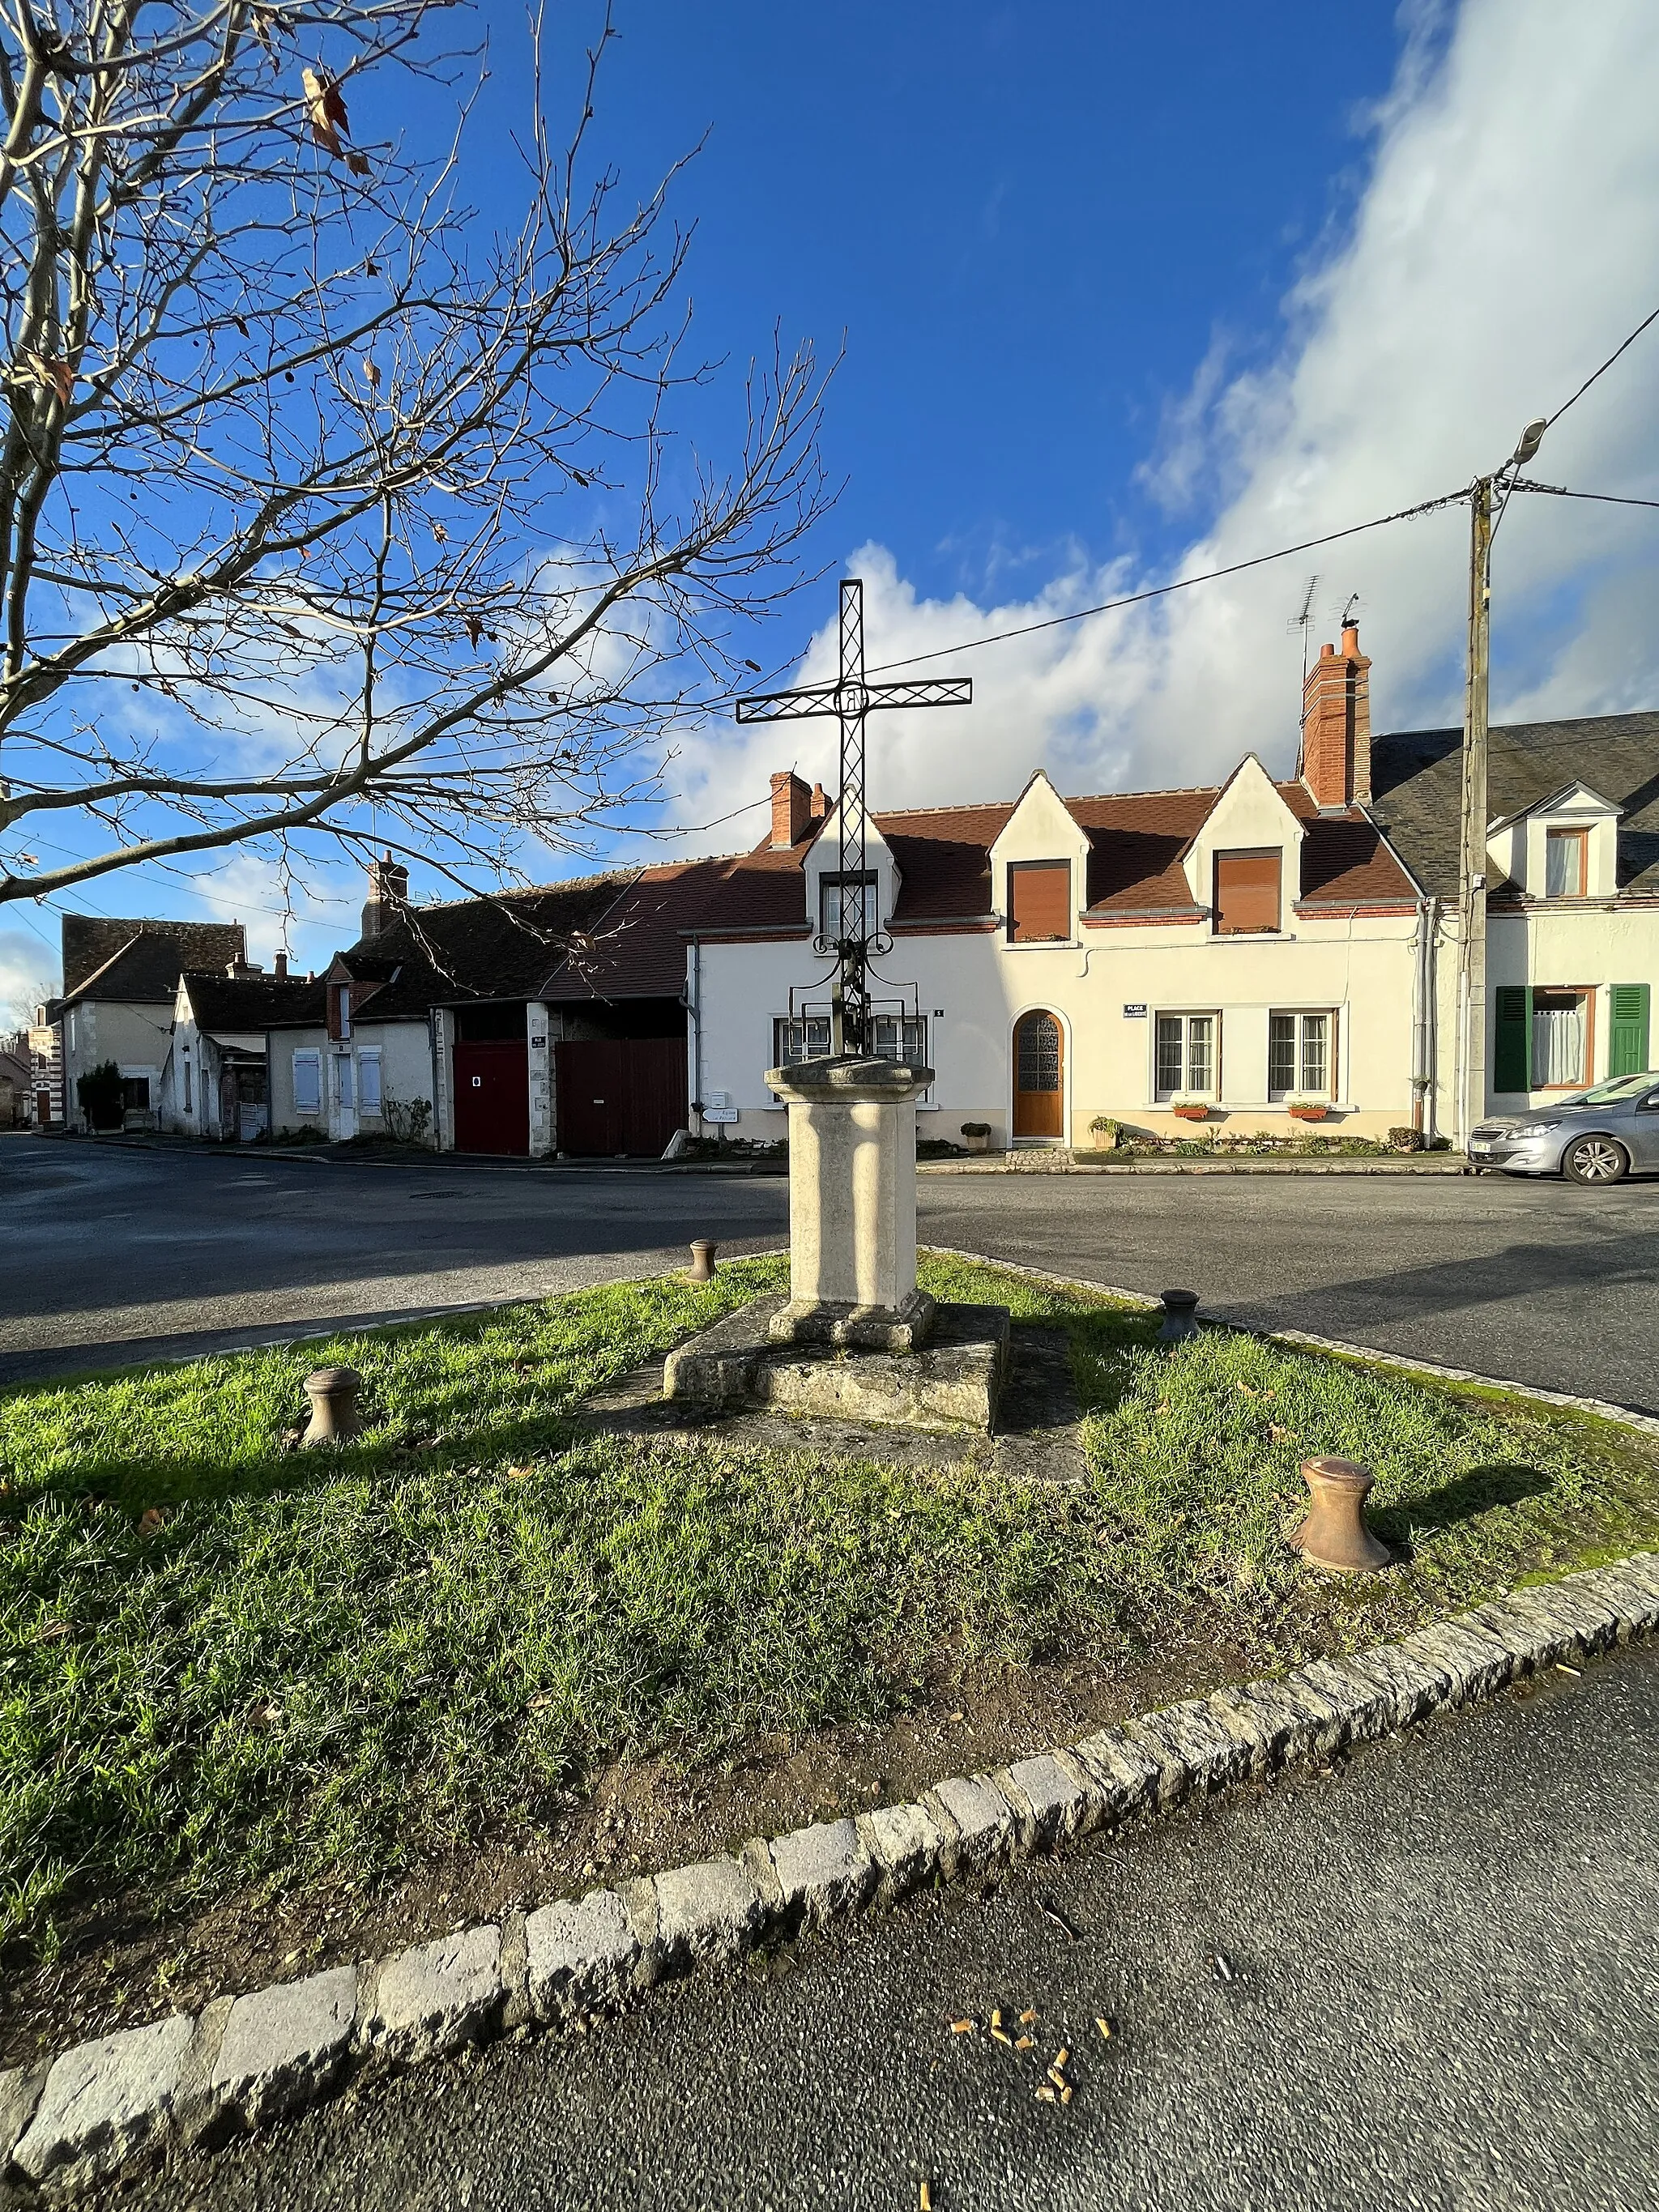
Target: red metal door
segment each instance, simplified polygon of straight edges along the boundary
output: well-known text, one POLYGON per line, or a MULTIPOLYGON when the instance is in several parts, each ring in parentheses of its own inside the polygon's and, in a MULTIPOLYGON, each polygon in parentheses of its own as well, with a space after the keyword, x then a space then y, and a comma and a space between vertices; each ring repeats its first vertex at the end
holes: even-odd
POLYGON ((684 1038, 561 1041, 555 1047, 558 1150, 574 1157, 659 1157, 674 1131, 685 1126, 688 1109, 686 1049, 684 1038))
POLYGON ((527 1156, 529 1152, 528 1060, 526 1039, 522 1037, 457 1042, 454 1048, 455 1143, 458 1151, 527 1156))

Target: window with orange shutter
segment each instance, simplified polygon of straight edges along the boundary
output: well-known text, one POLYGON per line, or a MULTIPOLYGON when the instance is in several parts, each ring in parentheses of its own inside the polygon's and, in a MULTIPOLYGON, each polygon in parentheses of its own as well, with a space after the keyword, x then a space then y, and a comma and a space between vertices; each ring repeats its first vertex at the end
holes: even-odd
POLYGON ((1019 944, 1070 940, 1073 923, 1069 860, 1011 863, 1008 871, 1008 941, 1019 944))
POLYGON ((1271 851, 1218 854, 1214 858, 1214 930, 1217 934, 1272 933, 1280 929, 1280 850, 1271 851))

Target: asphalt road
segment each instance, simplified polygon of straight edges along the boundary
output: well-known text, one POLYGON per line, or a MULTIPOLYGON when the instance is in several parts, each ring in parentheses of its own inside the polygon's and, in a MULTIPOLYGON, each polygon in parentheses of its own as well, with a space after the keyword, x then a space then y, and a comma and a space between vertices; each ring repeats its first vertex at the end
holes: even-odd
MULTIPOLYGON (((536 1171, 274 1160, 247 1152, 140 1151, 21 1136, 0 1139, 0 1212, 9 1265, 0 1276, 0 1381, 197 1351, 440 1307, 532 1295, 683 1263, 692 1236, 714 1235, 728 1251, 779 1244, 787 1231, 783 1182, 586 1169, 536 1171)), ((1212 1312, 1317 1332, 1659 1412, 1659 1181, 1598 1191, 1496 1177, 1051 1176, 924 1176, 919 1208, 923 1238, 1131 1289, 1195 1288, 1212 1312)))
POLYGON ((1302 1778, 1022 1875, 991 1899, 933 1896, 881 1921, 810 1943, 769 1972, 690 1984, 586 2038, 555 2037, 406 2076, 153 2184, 135 2200, 153 2211, 277 2212, 678 2207, 914 2209, 925 2176, 939 2212, 1165 2207, 1357 2212, 1629 2212, 1652 2203, 1659 2156, 1659 1651, 1650 1649, 1366 1753, 1331 1778, 1302 1778), (951 2016, 1038 2008, 1039 2048, 1026 2057, 947 2033, 951 2016), (1077 2092, 1064 2112, 1034 2101, 1042 2063, 1066 2044, 1077 2092), (1040 1912, 1046 1897, 1081 1931, 1072 1942, 1040 1912), (1097 2013, 1117 2023, 1109 2045, 1091 2025, 1097 2013))

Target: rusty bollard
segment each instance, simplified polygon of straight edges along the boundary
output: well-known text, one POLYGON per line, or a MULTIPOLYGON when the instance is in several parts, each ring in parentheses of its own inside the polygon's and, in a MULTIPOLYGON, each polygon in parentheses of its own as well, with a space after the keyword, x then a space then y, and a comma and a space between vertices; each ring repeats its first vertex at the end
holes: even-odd
POLYGON ((1200 1333, 1195 1317, 1200 1295, 1190 1291, 1170 1289, 1160 1293, 1164 1318, 1157 1340, 1162 1343, 1173 1344, 1196 1338, 1200 1333))
POLYGON ((1301 1472, 1311 1495, 1309 1513, 1290 1539, 1310 1565, 1340 1572, 1373 1572, 1391 1565, 1393 1555, 1365 1524, 1364 1501, 1375 1481, 1371 1471, 1358 1463, 1340 1457, 1321 1457, 1302 1462, 1301 1472))
POLYGON ((714 1263, 717 1244, 713 1239, 701 1238, 690 1243, 693 1264, 686 1278, 693 1285, 704 1285, 714 1280, 716 1271, 714 1263))
POLYGON ((305 1448, 347 1441, 362 1432, 356 1402, 361 1379, 357 1371, 347 1366, 329 1366, 314 1370, 307 1377, 305 1387, 310 1403, 310 1418, 302 1442, 305 1448))

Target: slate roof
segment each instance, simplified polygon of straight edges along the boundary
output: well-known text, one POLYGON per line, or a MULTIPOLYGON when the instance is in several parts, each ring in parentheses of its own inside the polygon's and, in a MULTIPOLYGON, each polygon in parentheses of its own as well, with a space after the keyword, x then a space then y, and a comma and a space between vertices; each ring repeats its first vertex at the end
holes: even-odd
MULTIPOLYGON (((1649 712, 1544 723, 1492 726, 1488 739, 1488 819, 1524 813, 1572 783, 1586 782, 1620 808, 1616 879, 1621 893, 1659 897, 1659 713, 1649 712)), ((1461 800, 1461 729, 1442 729, 1392 734, 1372 741, 1373 811, 1427 893, 1455 899, 1458 892, 1461 800)))
POLYGON ((261 974, 233 977, 225 974, 186 971, 183 978, 198 1027, 209 1032, 262 1031, 270 1027, 297 1024, 320 1025, 325 1018, 325 986, 322 980, 261 974))
POLYGON ((115 1002, 171 1004, 184 969, 224 971, 233 959, 246 958, 246 935, 241 925, 137 919, 126 920, 66 914, 61 918, 64 988, 59 1006, 85 996, 115 1002))

